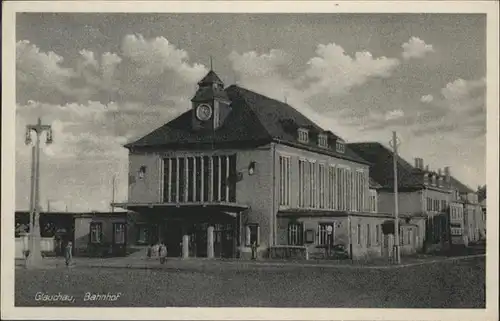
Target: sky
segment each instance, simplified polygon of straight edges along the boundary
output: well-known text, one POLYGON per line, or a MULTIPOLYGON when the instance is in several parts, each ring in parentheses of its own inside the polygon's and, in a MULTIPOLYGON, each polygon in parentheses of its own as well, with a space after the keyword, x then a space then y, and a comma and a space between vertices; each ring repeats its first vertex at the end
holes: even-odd
POLYGON ((86 211, 90 210, 107 211, 112 198, 112 180, 116 178, 115 201, 126 201, 128 186, 128 152, 123 145, 152 131, 190 108, 190 101, 196 90, 196 84, 208 70, 211 55, 214 69, 227 85, 236 84, 276 99, 284 100, 324 128, 332 131, 349 142, 377 141, 387 146, 394 130, 400 139, 399 153, 412 164, 415 157, 424 158, 424 164, 435 170, 449 165, 454 176, 474 189, 485 183, 486 123, 486 15, 464 14, 216 14, 18 13, 16 19, 16 209, 24 210, 29 208, 30 148, 24 144, 25 125, 35 123, 38 117, 53 128, 54 143, 43 147, 41 157, 41 206, 45 210, 49 201, 52 210, 86 211))

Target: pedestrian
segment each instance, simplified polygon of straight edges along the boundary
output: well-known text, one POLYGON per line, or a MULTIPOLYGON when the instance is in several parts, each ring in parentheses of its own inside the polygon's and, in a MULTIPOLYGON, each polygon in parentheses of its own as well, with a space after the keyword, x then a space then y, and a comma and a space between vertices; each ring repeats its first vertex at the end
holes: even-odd
POLYGON ((167 248, 163 241, 162 243, 161 241, 160 245, 159 250, 160 263, 163 264, 166 262, 167 252, 167 248))
POLYGON ((66 246, 65 251, 65 262, 66 266, 69 266, 71 264, 72 258, 72 243, 73 242, 69 241, 66 246))
POLYGON ((254 242, 252 242, 251 246, 252 256, 252 260, 256 260, 257 252, 257 245, 255 240, 254 242))

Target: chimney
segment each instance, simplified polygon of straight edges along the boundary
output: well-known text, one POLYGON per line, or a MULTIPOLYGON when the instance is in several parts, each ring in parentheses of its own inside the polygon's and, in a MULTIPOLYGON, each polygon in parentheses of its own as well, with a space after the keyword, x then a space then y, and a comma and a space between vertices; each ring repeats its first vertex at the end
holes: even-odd
POLYGON ((420 158, 416 158, 414 159, 415 163, 414 167, 418 169, 420 168, 420 158))
POLYGON ((447 166, 445 167, 444 168, 444 174, 446 178, 446 182, 450 182, 450 178, 451 174, 450 173, 450 168, 451 167, 447 166))

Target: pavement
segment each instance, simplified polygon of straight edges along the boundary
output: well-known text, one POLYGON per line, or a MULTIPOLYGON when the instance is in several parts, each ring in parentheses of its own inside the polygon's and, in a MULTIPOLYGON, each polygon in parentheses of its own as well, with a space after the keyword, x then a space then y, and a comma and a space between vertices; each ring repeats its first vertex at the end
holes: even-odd
MULTIPOLYGON (((470 255, 450 257, 427 255, 421 255, 409 257, 402 257, 401 264, 397 265, 391 263, 386 260, 362 261, 340 260, 319 260, 297 261, 271 260, 246 260, 236 259, 178 258, 168 258, 166 263, 162 265, 158 259, 143 257, 88 258, 84 257, 75 257, 70 268, 102 268, 149 269, 198 271, 235 269, 239 270, 269 268, 276 269, 318 268, 325 269, 397 269, 414 266, 436 263, 446 261, 453 261, 464 260, 486 256, 483 254, 470 255)), ((60 257, 44 258, 39 268, 43 269, 62 268, 66 268, 64 258, 60 257)), ((24 259, 16 259, 16 268, 25 268, 24 259)))

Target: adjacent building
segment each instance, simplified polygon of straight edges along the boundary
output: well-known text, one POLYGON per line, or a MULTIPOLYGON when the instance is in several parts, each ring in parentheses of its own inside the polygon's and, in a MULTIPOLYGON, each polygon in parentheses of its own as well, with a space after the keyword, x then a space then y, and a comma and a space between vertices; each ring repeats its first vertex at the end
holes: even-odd
MULTIPOLYGON (((428 165, 424 166, 423 158, 415 158, 414 166, 399 156, 397 160, 398 182, 398 200, 402 226, 407 223, 413 225, 418 238, 415 249, 431 249, 437 246, 452 244, 463 244, 467 245, 469 241, 478 241, 481 237, 480 233, 483 220, 478 211, 477 196, 472 190, 452 176, 449 167, 435 171, 429 169, 428 165)), ((371 163, 370 172, 371 178, 380 185, 377 191, 378 212, 383 213, 394 213, 394 190, 393 151, 381 144, 374 142, 367 143, 354 143, 348 145, 354 152, 371 163)), ((406 231, 402 228, 401 233, 401 241, 404 242, 406 231)))
POLYGON ((380 256, 390 252, 391 245, 382 231, 382 225, 391 219, 391 213, 378 214, 377 189, 381 187, 370 178, 370 163, 358 156, 341 137, 321 128, 289 105, 235 85, 226 88, 215 72, 211 71, 198 84, 198 89, 191 100, 192 108, 173 120, 136 141, 125 146, 129 151, 129 193, 127 202, 113 205, 137 212, 137 219, 130 227, 144 245, 162 241, 166 243, 172 256, 222 257, 250 257, 253 246, 259 256, 268 256, 273 249, 290 248, 308 249, 310 255, 322 256, 334 245, 343 245, 352 257, 380 256))
MULTIPOLYGON (((127 239, 129 238, 127 229, 128 213, 124 212, 52 212, 40 212, 41 251, 44 256, 64 256, 64 248, 69 241, 72 241, 74 255, 79 256, 118 256, 127 254, 127 239)), ((28 235, 30 227, 29 211, 16 211, 15 216, 16 258, 21 258, 24 256, 23 251, 28 249, 28 235)))

